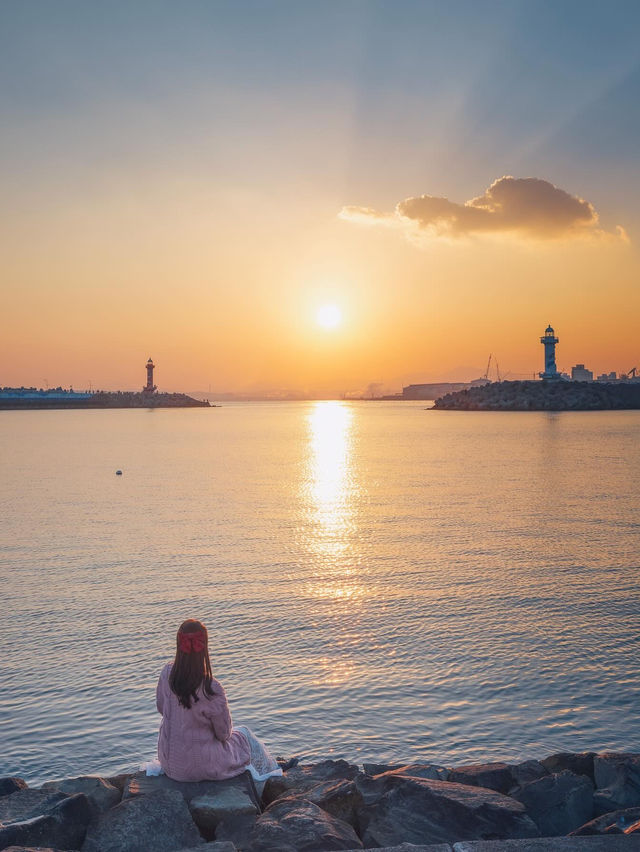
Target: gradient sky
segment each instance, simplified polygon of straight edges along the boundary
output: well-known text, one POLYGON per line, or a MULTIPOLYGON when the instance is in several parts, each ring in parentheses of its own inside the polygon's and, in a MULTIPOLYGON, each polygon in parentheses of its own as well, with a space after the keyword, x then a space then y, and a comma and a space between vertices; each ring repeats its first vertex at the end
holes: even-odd
POLYGON ((0 343, 0 385, 67 385, 125 389, 143 386, 145 359, 154 357, 161 390, 263 391, 275 388, 326 394, 356 392, 375 382, 392 391, 411 381, 477 376, 491 351, 514 378, 543 368, 539 336, 550 321, 559 335, 558 366, 584 362, 597 372, 640 367, 640 208, 640 3, 630 2, 518 2, 373 0, 310 2, 261 2, 8 0, 0 5, 0 218, 0 267, 4 328, 0 343), (504 175, 550 182, 497 184, 515 189, 508 206, 495 206, 487 189, 504 175), (324 302, 340 305, 344 323, 331 332, 318 327, 314 313, 324 302), (480 213, 463 204, 479 197, 480 213))

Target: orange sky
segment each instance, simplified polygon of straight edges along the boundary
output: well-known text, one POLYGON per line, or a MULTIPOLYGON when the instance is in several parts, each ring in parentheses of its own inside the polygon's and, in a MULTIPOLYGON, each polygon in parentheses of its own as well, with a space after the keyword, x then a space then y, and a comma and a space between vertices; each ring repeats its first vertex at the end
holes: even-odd
POLYGON ((616 239, 560 239, 548 242, 508 235, 476 236, 453 240, 428 238, 418 247, 394 229, 362 228, 336 218, 328 202, 319 220, 297 222, 295 214, 278 220, 275 208, 267 225, 217 223, 210 213, 196 205, 177 228, 170 215, 158 216, 154 202, 136 211, 136 221, 118 216, 117 201, 105 198, 84 218, 82 212, 36 223, 37 250, 33 250, 33 230, 17 235, 5 260, 5 277, 21 284, 7 290, 4 315, 12 317, 0 344, 5 384, 71 384, 75 387, 134 388, 143 383, 143 364, 150 355, 156 361, 158 386, 167 389, 237 391, 276 388, 325 393, 356 392, 374 381, 393 391, 408 382, 444 378, 473 378, 493 351, 505 373, 526 374, 542 368, 542 348, 537 339, 550 321, 559 335, 558 365, 567 368, 580 361, 597 371, 626 370, 640 360, 637 344, 637 318, 640 307, 638 255, 633 245, 616 239), (316 324, 317 307, 328 302, 341 307, 342 324, 329 332, 316 324))
MULTIPOLYGON (((0 384, 135 389, 145 383, 144 365, 149 355, 157 362, 156 381, 161 390, 263 392, 274 389, 323 395, 358 393, 374 382, 393 392, 409 382, 473 378, 484 371, 490 351, 513 378, 543 369, 543 351, 538 339, 550 321, 560 338, 556 361, 564 370, 581 361, 597 373, 640 366, 638 332, 640 264, 637 167, 634 173, 627 88, 638 80, 633 43, 620 20, 611 52, 581 79, 546 80, 544 62, 574 62, 552 45, 524 85, 513 56, 513 81, 497 59, 483 61, 480 89, 473 51, 461 67, 444 51, 439 64, 450 67, 438 84, 427 72, 421 39, 411 40, 414 27, 439 50, 420 5, 407 17, 405 52, 379 66, 357 20, 334 20, 336 12, 292 12, 289 52, 263 46, 261 33, 228 11, 226 48, 214 51, 199 33, 213 22, 187 20, 167 65, 139 20, 98 22, 87 12, 66 29, 52 16, 26 20, 17 9, 8 13, 13 46, 3 68, 9 91, 2 101, 9 130, 0 151, 0 166, 7 190, 0 207, 3 334, 0 340, 0 384), (344 322, 330 332, 317 326, 316 309, 327 302, 340 306, 344 322), (326 31, 298 62, 295 28, 309 35, 314 24, 326 31), (540 178, 537 183, 499 182, 503 175, 540 178), (598 138, 598 117, 609 122, 607 142, 598 138), (498 113, 492 101, 498 81, 502 87, 498 113), (491 194, 505 188, 516 193, 506 199, 491 194), (585 141, 581 121, 593 128, 585 141)), ((565 21, 571 49, 579 53, 594 35, 565 21)), ((502 37, 533 40, 544 37, 514 18, 502 37)), ((450 38, 471 47, 472 35, 444 22, 450 38)), ((493 34, 498 21, 488 11, 477 23, 493 34)), ((385 22, 372 16, 369 24, 384 41, 385 22)), ((171 33, 170 13, 154 27, 171 33)))

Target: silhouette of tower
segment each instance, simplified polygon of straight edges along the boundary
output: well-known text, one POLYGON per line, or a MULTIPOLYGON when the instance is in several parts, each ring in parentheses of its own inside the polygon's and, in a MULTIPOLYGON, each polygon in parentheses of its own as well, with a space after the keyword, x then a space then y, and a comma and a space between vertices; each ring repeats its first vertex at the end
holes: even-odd
POLYGON ((153 379, 154 363, 150 357, 146 364, 147 376, 147 383, 143 390, 144 393, 152 393, 156 391, 156 387, 153 383, 153 379))
POLYGON ((539 373, 540 378, 545 379, 561 379, 557 369, 555 357, 555 347, 559 340, 555 335, 554 329, 550 325, 546 328, 544 336, 540 338, 540 342, 544 345, 545 357, 545 371, 539 373))

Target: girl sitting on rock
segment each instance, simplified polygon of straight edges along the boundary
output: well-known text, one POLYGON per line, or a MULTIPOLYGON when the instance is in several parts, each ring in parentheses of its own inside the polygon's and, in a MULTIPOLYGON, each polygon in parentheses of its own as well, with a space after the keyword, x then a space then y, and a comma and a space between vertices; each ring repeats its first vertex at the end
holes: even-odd
POLYGON ((218 780, 233 777, 249 769, 255 780, 264 780, 273 775, 281 775, 282 771, 261 741, 246 727, 233 728, 229 708, 223 686, 213 677, 208 651, 208 636, 206 628, 199 620, 187 619, 180 627, 177 634, 175 660, 164 667, 159 679, 156 693, 158 710, 162 715, 158 741, 158 757, 161 768, 168 777, 178 781, 218 780))

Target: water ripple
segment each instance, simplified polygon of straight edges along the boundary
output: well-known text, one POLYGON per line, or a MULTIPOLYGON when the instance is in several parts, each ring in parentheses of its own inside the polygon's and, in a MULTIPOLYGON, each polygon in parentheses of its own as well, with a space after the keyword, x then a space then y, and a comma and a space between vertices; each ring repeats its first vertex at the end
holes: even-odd
POLYGON ((0 418, 2 457, 0 600, 3 609, 0 711, 0 774, 22 774, 32 782, 66 774, 129 768, 153 755, 159 719, 153 702, 157 673, 172 653, 173 635, 182 618, 196 614, 209 626, 214 669, 226 686, 236 721, 251 725, 279 752, 357 760, 429 760, 450 763, 479 759, 522 759, 562 749, 638 748, 640 605, 638 496, 637 412, 548 415, 435 414, 407 404, 304 403, 233 405, 207 412, 34 412, 0 418))

